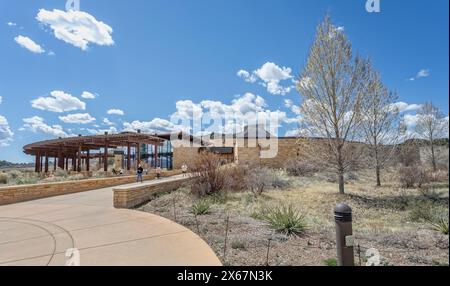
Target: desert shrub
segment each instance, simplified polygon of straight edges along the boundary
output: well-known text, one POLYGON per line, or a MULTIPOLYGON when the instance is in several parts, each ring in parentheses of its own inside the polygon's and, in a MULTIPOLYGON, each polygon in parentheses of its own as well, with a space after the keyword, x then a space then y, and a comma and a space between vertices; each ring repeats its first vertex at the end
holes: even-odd
POLYGON ((410 211, 409 216, 410 220, 416 222, 420 222, 431 221, 433 218, 433 206, 431 202, 424 201, 420 201, 415 203, 410 211))
POLYGON ((9 179, 9 176, 5 173, 0 173, 0 184, 7 184, 9 179))
POLYGON ((9 176, 12 180, 16 180, 18 178, 23 176, 23 172, 22 172, 18 170, 12 170, 14 171, 10 171, 8 174, 9 176))
POLYGON ((248 189, 256 196, 260 196, 266 189, 267 188, 271 186, 271 173, 269 169, 264 167, 256 166, 251 168, 251 170, 247 175, 245 179, 245 184, 248 189))
POLYGON ((59 168, 54 172, 54 176, 57 177, 61 177, 65 178, 68 177, 68 173, 67 171, 60 168, 59 168))
POLYGON ((419 190, 421 194, 425 199, 430 200, 434 202, 436 202, 440 200, 441 196, 435 189, 428 187, 423 187, 419 190))
POLYGON ((210 213, 211 205, 211 204, 208 200, 204 199, 203 199, 195 202, 191 207, 191 211, 194 215, 198 216, 203 215, 210 213))
POLYGON ((34 184, 38 183, 39 179, 38 177, 32 176, 28 176, 26 177, 21 177, 16 180, 16 184, 19 185, 25 185, 34 184))
POLYGON ((431 172, 428 176, 430 180, 430 181, 435 182, 443 182, 448 181, 449 177, 449 175, 448 171, 439 170, 435 172, 431 172))
POLYGON ((446 235, 449 235, 449 221, 448 216, 446 217, 443 216, 436 218, 429 222, 430 225, 432 229, 446 235))
POLYGON ((289 175, 299 177, 303 177, 311 175, 317 172, 318 172, 318 168, 313 164, 309 162, 297 160, 290 160, 286 165, 286 171, 289 175))
POLYGON ((283 205, 285 204, 274 207, 270 207, 265 209, 261 214, 262 220, 266 222, 270 228, 279 233, 284 234, 288 236, 298 236, 303 234, 306 230, 307 226, 304 215, 303 215, 291 205, 283 205))
POLYGON ((398 163, 402 165, 407 167, 414 166, 420 163, 420 153, 419 148, 415 142, 413 141, 409 141, 401 145, 397 150, 397 154, 396 158, 398 163))
POLYGON ((239 250, 245 250, 246 248, 246 246, 244 242, 239 240, 235 240, 237 241, 232 241, 231 246, 232 249, 239 250))
POLYGON ((291 181, 286 176, 285 172, 281 170, 275 170, 269 169, 269 173, 270 175, 268 178, 270 187, 278 189, 284 189, 290 186, 291 185, 291 181))
POLYGON ((77 175, 72 175, 67 178, 68 180, 73 181, 81 180, 85 179, 85 176, 82 174, 75 174, 77 175))
POLYGON ((329 258, 331 259, 326 259, 324 262, 326 266, 334 267, 339 265, 338 264, 337 259, 333 258, 329 258))
POLYGON ((429 182, 429 179, 427 174, 425 170, 424 170, 418 166, 403 166, 399 168, 398 173, 399 181, 402 187, 405 188, 412 188, 416 186, 420 188, 421 187, 425 184, 429 182))
POLYGON ((191 175, 193 179, 191 185, 191 192, 196 195, 200 197, 217 193, 223 189, 225 185, 225 179, 226 175, 225 171, 221 167, 222 163, 219 155, 206 152, 199 154, 199 156, 191 163, 190 170, 192 171, 191 175))
POLYGON ((102 171, 96 171, 98 172, 94 172, 92 176, 94 178, 105 178, 109 175, 106 172, 102 171))
POLYGON ((236 191, 241 191, 246 190, 246 186, 245 181, 246 181, 246 177, 249 171, 249 167, 246 165, 233 165, 231 166, 230 166, 224 170, 225 174, 225 179, 224 186, 227 190, 236 191))

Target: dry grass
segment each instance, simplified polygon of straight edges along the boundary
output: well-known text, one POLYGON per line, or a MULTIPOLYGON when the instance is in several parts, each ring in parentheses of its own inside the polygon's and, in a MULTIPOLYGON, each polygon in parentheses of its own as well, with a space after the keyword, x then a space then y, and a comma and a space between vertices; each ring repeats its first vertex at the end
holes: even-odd
POLYGON ((449 252, 448 236, 435 231, 426 221, 415 221, 411 219, 411 211, 422 204, 431 204, 433 212, 448 213, 449 188, 448 181, 431 183, 425 186, 433 191, 432 196, 420 189, 402 189, 398 187, 397 179, 393 172, 386 172, 384 179, 385 187, 375 188, 375 182, 370 171, 363 171, 352 175, 346 187, 347 195, 339 195, 337 186, 332 175, 327 173, 317 174, 304 178, 289 177, 283 172, 278 173, 291 183, 282 189, 271 189, 256 198, 251 192, 235 192, 209 197, 211 205, 210 213, 195 219, 190 211, 195 199, 187 189, 182 189, 176 192, 159 197, 140 209, 157 214, 174 220, 173 199, 176 203, 177 221, 198 233, 209 243, 226 265, 265 265, 268 241, 272 239, 269 256, 269 265, 325 265, 324 261, 336 258, 333 209, 337 203, 346 202, 352 207, 354 214, 354 232, 356 240, 364 248, 375 247, 392 265, 425 265, 448 264, 449 252), (260 218, 261 211, 271 206, 277 206, 284 204, 292 205, 304 213, 308 228, 304 236, 296 237, 288 237, 273 233, 270 229, 260 218), (225 227, 225 218, 230 215, 230 234, 227 241, 236 247, 228 247, 225 257, 223 255, 225 227))

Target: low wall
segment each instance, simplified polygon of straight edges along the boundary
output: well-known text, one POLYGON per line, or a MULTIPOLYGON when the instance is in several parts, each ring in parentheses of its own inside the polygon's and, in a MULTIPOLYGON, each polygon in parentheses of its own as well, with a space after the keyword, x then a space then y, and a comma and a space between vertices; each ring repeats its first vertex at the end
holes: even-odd
MULTIPOLYGON (((40 184, 11 186, 5 187, 0 187, 0 206, 50 197, 62 195, 82 192, 125 184, 136 182, 136 176, 123 176, 121 177, 103 178, 72 181, 40 184)), ((162 172, 162 177, 168 177, 181 174, 181 171, 168 171, 162 172)), ((151 180, 155 178, 155 174, 152 173, 144 177, 144 180, 151 180)))
POLYGON ((134 187, 121 187, 113 189, 114 195, 114 207, 128 209, 133 208, 151 200, 155 195, 168 192, 174 191, 190 181, 192 179, 188 177, 184 177, 182 178, 175 179, 168 181, 154 181, 150 183, 145 183, 142 185, 134 187))

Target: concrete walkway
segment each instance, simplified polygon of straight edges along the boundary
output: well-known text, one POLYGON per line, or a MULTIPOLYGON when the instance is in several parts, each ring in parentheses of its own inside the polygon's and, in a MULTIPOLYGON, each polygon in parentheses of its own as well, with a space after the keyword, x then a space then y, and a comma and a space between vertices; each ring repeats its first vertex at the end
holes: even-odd
MULTIPOLYGON (((55 197, 0 207, 0 265, 24 265, 28 266, 41 265, 61 266, 67 263, 66 250, 73 248, 78 249, 80 254, 80 262, 82 266, 109 266, 219 266, 221 263, 209 246, 198 236, 183 226, 161 217, 146 213, 130 210, 121 210, 112 208, 113 198, 112 187, 93 191, 55 197)), ((176 179, 176 177, 161 179, 164 181, 176 179)))

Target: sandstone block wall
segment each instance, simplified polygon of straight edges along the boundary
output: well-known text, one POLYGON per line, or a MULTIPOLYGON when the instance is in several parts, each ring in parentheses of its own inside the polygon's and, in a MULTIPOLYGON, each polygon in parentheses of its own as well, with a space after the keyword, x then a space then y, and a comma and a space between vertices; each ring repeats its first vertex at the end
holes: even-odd
MULTIPOLYGON (((40 184, 0 187, 0 205, 5 205, 50 197, 62 195, 82 192, 109 187, 121 185, 135 182, 136 178, 135 176, 122 176, 124 177, 119 177, 95 179, 91 179, 74 181, 40 184)), ((178 170, 163 172, 162 177, 167 177, 181 174, 182 173, 178 170)), ((151 180, 155 178, 155 174, 152 173, 144 177, 145 180, 151 180)))
POLYGON ((114 208, 123 208, 128 209, 133 208, 151 200, 155 195, 168 192, 174 191, 178 189, 185 184, 189 182, 192 178, 186 177, 166 182, 156 182, 153 184, 145 184, 141 186, 134 187, 128 188, 118 188, 113 190, 114 194, 114 208))

